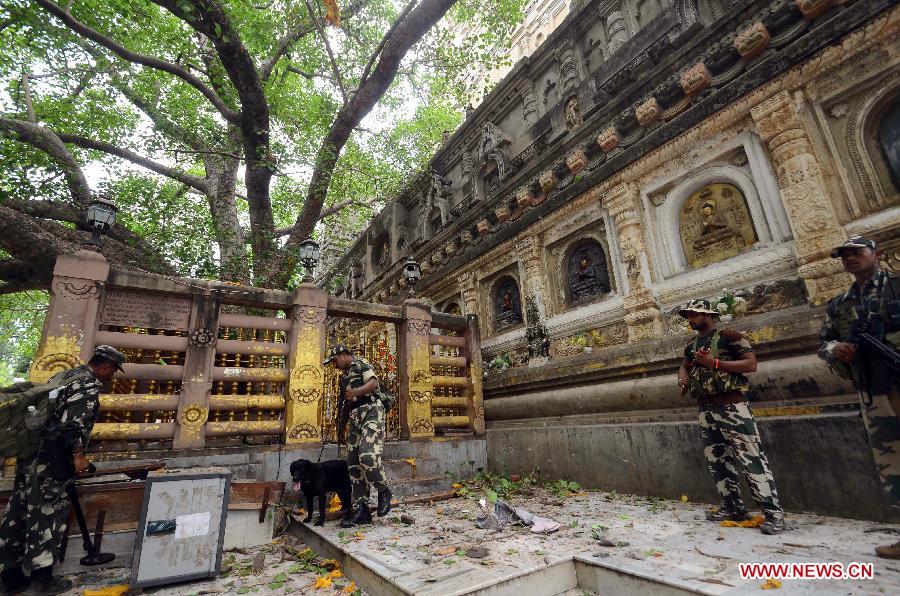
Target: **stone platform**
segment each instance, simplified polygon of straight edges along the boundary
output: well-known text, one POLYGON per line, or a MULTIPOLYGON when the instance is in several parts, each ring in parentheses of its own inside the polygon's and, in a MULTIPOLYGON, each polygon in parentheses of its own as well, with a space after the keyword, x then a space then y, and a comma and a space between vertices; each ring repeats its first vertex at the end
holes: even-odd
POLYGON ((459 498, 428 504, 403 506, 355 534, 330 521, 324 528, 292 523, 291 532, 323 556, 339 560, 346 575, 369 593, 382 595, 411 594, 449 596, 467 594, 695 594, 726 595, 760 593, 765 580, 741 580, 738 567, 739 562, 795 563, 870 562, 875 564, 874 580, 784 580, 778 594, 883 594, 900 592, 900 562, 876 559, 873 547, 900 539, 900 525, 885 525, 807 514, 788 513, 789 532, 767 537, 754 528, 725 528, 703 519, 704 504, 659 500, 600 492, 589 492, 565 498, 537 488, 532 496, 510 498, 510 503, 562 523, 561 530, 546 536, 531 533, 526 527, 509 526, 498 532, 477 529, 474 522, 480 510, 474 498, 459 498), (487 556, 478 560, 467 555, 468 549, 478 546, 487 548, 487 556), (593 536, 595 529, 612 543, 622 545, 605 547, 593 536), (401 513, 411 515, 416 523, 407 526, 398 520, 401 513))

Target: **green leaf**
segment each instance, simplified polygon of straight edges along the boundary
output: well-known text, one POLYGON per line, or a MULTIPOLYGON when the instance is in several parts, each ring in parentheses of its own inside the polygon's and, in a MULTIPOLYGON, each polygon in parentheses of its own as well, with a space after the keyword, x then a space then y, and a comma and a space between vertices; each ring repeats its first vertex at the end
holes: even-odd
POLYGON ((293 574, 295 574, 302 573, 303 569, 302 568, 299 564, 294 564, 289 567, 288 572, 288 573, 293 574))
POLYGON ((284 586, 284 582, 280 582, 276 581, 268 584, 268 588, 273 590, 278 589, 279 589, 284 586))
POLYGON ((238 594, 246 594, 250 592, 250 588, 248 587, 241 587, 236 590, 237 595, 238 594))
POLYGON ((570 481, 569 483, 568 481, 568 489, 572 491, 577 491, 581 488, 580 484, 574 481, 570 481))
POLYGON ((287 573, 282 572, 273 577, 273 582, 282 582, 287 581, 288 577, 287 573))
POLYGON ((498 500, 498 495, 496 491, 491 490, 487 490, 486 493, 488 501, 492 503, 496 503, 498 500))

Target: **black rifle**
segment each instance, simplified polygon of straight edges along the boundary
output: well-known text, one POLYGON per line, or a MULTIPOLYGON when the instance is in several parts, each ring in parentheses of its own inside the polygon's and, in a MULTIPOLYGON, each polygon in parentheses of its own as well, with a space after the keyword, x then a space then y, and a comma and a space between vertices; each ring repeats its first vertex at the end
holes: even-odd
MULTIPOLYGON (((338 445, 344 443, 344 429, 349 419, 350 411, 355 400, 350 400, 346 398, 346 391, 348 384, 341 380, 339 384, 340 386, 338 401, 339 407, 339 412, 337 420, 337 437, 338 445)), ((357 384, 355 388, 361 387, 363 384, 357 384)))
POLYGON ((889 386, 900 382, 900 354, 882 340, 885 334, 885 325, 878 308, 868 308, 865 303, 856 307, 858 317, 851 327, 850 340, 857 348, 856 358, 860 389, 865 395, 865 405, 871 404, 873 394, 887 393, 889 386), (881 366, 872 369, 875 362, 881 366))

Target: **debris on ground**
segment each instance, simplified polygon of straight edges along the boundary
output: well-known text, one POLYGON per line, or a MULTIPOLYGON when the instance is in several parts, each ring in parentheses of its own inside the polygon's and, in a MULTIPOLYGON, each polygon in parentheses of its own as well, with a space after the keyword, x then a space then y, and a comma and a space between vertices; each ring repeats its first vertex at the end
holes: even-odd
POLYGON ((738 522, 730 520, 725 520, 720 522, 720 526, 727 527, 756 528, 766 521, 764 515, 755 515, 751 519, 738 522))

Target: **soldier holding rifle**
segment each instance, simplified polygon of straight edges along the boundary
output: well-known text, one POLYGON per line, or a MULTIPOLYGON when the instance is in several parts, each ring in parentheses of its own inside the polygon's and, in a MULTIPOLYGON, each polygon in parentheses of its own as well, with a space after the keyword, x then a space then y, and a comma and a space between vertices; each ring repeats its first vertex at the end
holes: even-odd
MULTIPOLYGON (((862 416, 882 485, 892 507, 900 508, 900 389, 900 353, 900 293, 900 285, 896 276, 880 269, 875 241, 856 236, 835 249, 830 256, 841 259, 844 270, 856 278, 848 291, 829 302, 820 335, 822 342, 819 354, 842 377, 853 381, 859 395, 862 416)), ((900 559, 900 542, 891 545, 876 547, 876 554, 882 558, 900 559)))

